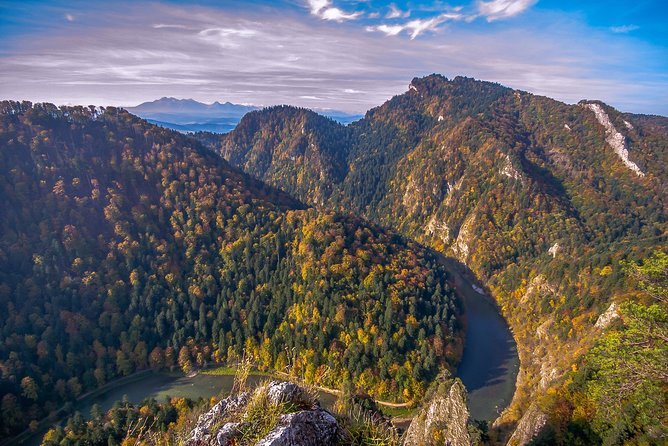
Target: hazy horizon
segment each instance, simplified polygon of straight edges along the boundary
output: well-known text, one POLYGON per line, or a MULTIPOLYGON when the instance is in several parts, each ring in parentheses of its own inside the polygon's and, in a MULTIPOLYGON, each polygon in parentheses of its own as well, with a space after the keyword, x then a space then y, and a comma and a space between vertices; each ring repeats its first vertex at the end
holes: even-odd
POLYGON ((111 105, 129 107, 164 97, 189 98, 205 103, 226 102, 264 106, 283 104, 360 114, 405 91, 412 78, 438 73, 450 78, 460 75, 493 82, 573 104, 582 99, 599 99, 623 111, 668 115, 668 37, 661 20, 663 5, 657 1, 645 1, 631 7, 622 2, 595 2, 516 0, 464 1, 453 5, 438 1, 322 0, 298 0, 231 2, 198 1, 114 2, 55 1, 0 2, 0 98, 69 104, 111 105))

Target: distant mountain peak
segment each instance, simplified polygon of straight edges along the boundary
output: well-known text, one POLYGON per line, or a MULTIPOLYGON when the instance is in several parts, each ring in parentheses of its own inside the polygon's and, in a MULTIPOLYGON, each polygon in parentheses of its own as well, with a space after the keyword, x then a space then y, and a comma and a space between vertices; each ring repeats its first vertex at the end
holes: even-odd
MULTIPOLYGON (((264 108, 258 106, 243 104, 235 104, 228 101, 223 103, 216 101, 210 104, 203 103, 191 98, 181 99, 166 96, 156 100, 142 103, 134 107, 126 107, 128 111, 157 125, 185 132, 208 131, 219 133, 226 133, 233 129, 245 114, 264 108)), ((347 124, 361 117, 360 116, 333 110, 321 111, 321 113, 341 123, 347 124)))

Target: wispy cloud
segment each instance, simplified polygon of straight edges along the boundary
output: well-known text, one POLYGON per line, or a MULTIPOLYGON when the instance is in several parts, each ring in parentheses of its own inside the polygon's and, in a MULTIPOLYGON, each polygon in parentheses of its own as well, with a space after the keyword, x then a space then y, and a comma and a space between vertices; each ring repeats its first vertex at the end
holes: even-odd
POLYGON ((153 28, 158 29, 170 28, 179 29, 186 29, 188 28, 184 25, 176 24, 155 24, 154 23, 153 28))
POLYGON ((421 34, 428 32, 434 32, 438 30, 441 25, 449 21, 458 21, 464 19, 464 15, 457 13, 446 13, 427 19, 416 19, 400 24, 383 24, 375 26, 367 26, 366 30, 370 32, 376 31, 381 32, 388 36, 395 36, 405 31, 410 35, 410 39, 413 40, 421 34))
POLYGON ((332 0, 308 0, 308 5, 312 14, 324 20, 335 21, 339 22, 356 19, 363 14, 360 12, 354 12, 348 13, 339 8, 332 6, 332 0))
POLYGON ((245 39, 258 35, 258 31, 253 29, 245 28, 214 27, 203 29, 196 34, 204 41, 215 44, 223 48, 238 48, 243 44, 238 40, 245 39))
POLYGON ((614 33, 628 33, 639 29, 640 27, 636 25, 630 24, 632 25, 628 25, 616 26, 610 27, 610 30, 614 33))
MULTIPOLYGON (((287 103, 308 107, 324 107, 360 113, 405 90, 412 77, 438 72, 447 76, 466 75, 496 82, 574 103, 583 98, 597 98, 627 111, 668 114, 668 75, 666 51, 629 39, 614 38, 609 29, 594 28, 560 13, 496 26, 463 26, 472 13, 467 7, 457 12, 444 6, 438 12, 422 11, 415 7, 410 19, 385 19, 386 8, 378 19, 368 20, 369 8, 354 6, 366 16, 343 26, 326 26, 306 8, 301 14, 285 13, 275 7, 234 9, 138 2, 130 4, 104 3, 104 8, 75 13, 84 26, 71 26, 64 18, 55 26, 40 26, 38 31, 2 42, 8 49, 0 54, 0 98, 101 105, 132 105, 164 96, 191 97, 202 102, 225 101, 263 105, 287 103), (373 33, 363 31, 366 25, 374 25, 373 33), (429 36, 447 27, 447 34, 429 36), (394 32, 407 38, 386 38, 394 32), (153 27, 172 23, 179 26, 153 27), (453 16, 440 16, 444 11, 453 16)), ((353 0, 326 1, 319 12, 334 4, 348 11, 353 0)), ((51 24, 53 16, 44 16, 44 23, 51 24)), ((65 9, 54 17, 64 17, 65 9)))
POLYGON ((406 18, 410 16, 411 12, 410 10, 405 11, 405 12, 399 9, 395 4, 391 4, 389 7, 390 11, 386 14, 385 18, 388 19, 406 18))
POLYGON ((485 17, 490 22, 515 16, 523 12, 538 2, 538 0, 494 0, 490 1, 478 1, 478 10, 479 14, 485 17))

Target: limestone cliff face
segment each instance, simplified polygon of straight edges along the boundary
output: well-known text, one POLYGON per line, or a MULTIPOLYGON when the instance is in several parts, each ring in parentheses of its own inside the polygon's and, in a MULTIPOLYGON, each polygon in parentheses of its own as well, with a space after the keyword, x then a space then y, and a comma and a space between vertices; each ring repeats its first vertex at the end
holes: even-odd
POLYGON ((547 422, 547 416, 534 404, 532 404, 521 419, 508 442, 508 446, 524 446, 541 433, 547 422))
POLYGON ((444 444, 455 446, 471 446, 471 440, 468 430, 468 423, 470 414, 467 405, 466 391, 460 380, 456 379, 445 381, 439 384, 438 388, 427 404, 420 410, 411 423, 406 433, 404 445, 409 446, 444 444))

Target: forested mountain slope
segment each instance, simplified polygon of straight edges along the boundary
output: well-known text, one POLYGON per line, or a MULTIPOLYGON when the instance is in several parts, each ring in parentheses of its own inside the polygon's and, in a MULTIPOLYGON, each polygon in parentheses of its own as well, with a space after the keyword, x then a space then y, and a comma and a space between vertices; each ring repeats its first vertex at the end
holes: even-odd
POLYGON ((223 157, 253 176, 265 180, 276 179, 284 179, 281 185, 284 190, 292 194, 302 194, 308 190, 310 203, 322 203, 328 199, 334 186, 340 183, 346 175, 346 157, 349 144, 347 128, 336 122, 309 110, 285 106, 278 106, 247 114, 237 127, 237 131, 229 135, 220 148, 223 157))
MULTIPOLYGON (((337 131, 345 135, 319 144, 324 147, 346 142, 339 155, 346 158, 345 166, 328 166, 325 170, 339 172, 344 177, 330 183, 331 191, 326 205, 336 209, 349 209, 461 260, 483 280, 500 305, 518 341, 522 365, 515 402, 501 420, 516 421, 532 400, 557 382, 604 330, 594 323, 613 301, 627 297, 631 291, 622 272, 619 261, 646 258, 654 248, 666 247, 668 187, 668 133, 665 118, 621 113, 597 100, 571 105, 493 84, 460 77, 450 80, 438 75, 413 80, 407 92, 368 112, 365 118, 337 131)), ((211 144, 228 159, 275 186, 289 190, 305 202, 314 203, 315 189, 269 166, 258 171, 244 141, 277 138, 261 118, 265 112, 275 121, 275 112, 255 111, 254 127, 241 122, 238 128, 211 144)), ((271 145, 275 158, 283 145, 301 138, 292 113, 285 113, 283 128, 296 129, 280 135, 281 145, 271 145)), ((305 176, 326 178, 315 163, 303 163, 300 173, 305 176)), ((337 132, 328 127, 319 140, 337 132)), ((310 129, 310 138, 317 139, 317 129, 310 129)))
POLYGON ((457 304, 446 283, 446 276, 433 254, 395 234, 352 217, 308 209, 294 199, 247 176, 198 143, 178 133, 149 124, 122 110, 1 102, 0 107, 0 394, 2 398, 0 436, 7 437, 99 385, 146 367, 180 367, 186 371, 212 361, 235 360, 244 350, 263 368, 282 370, 289 365, 299 376, 338 388, 345 379, 381 398, 417 399, 441 368, 455 364, 461 349, 457 304))

